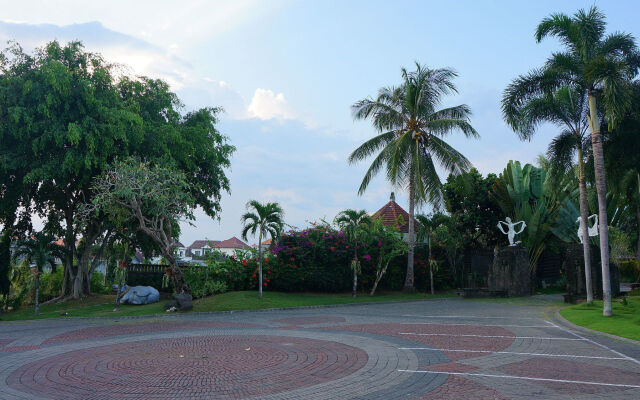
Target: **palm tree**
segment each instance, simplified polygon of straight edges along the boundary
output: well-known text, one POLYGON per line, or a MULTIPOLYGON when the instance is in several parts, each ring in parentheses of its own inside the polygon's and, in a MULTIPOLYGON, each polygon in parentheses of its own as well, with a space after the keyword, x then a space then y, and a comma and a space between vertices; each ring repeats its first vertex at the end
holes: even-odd
POLYGON ((417 231, 417 238, 418 242, 424 242, 428 243, 428 258, 429 262, 430 284, 430 290, 432 295, 435 294, 434 287, 433 270, 434 265, 432 255, 432 248, 431 244, 432 236, 432 228, 434 228, 432 221, 428 216, 422 215, 417 215, 416 219, 419 224, 419 227, 417 231))
POLYGON ((353 274, 352 297, 355 298, 357 294, 357 275, 360 268, 360 264, 358 258, 358 242, 361 236, 367 232, 367 228, 371 227, 371 219, 365 210, 360 210, 348 209, 343 211, 336 216, 335 223, 344 231, 346 235, 354 245, 354 257, 351 264, 353 274))
MULTIPOLYGON (((610 126, 614 125, 630 106, 630 88, 629 81, 636 73, 640 60, 634 39, 631 35, 617 32, 605 36, 606 18, 595 6, 588 11, 580 10, 571 17, 561 13, 552 15, 542 20, 537 28, 535 36, 538 43, 548 36, 556 36, 565 47, 564 51, 553 53, 548 59, 544 67, 529 74, 518 84, 529 93, 549 93, 566 86, 575 87, 587 97, 588 107, 587 119, 591 136, 600 222, 599 230, 603 285, 603 315, 612 316, 609 266, 608 233, 606 203, 606 188, 602 139, 597 101, 599 98, 603 101, 604 115, 608 120, 610 126)), ((528 99, 523 98, 514 102, 517 106, 528 99)))
POLYGON ((374 127, 380 134, 367 141, 352 152, 348 159, 351 164, 358 162, 378 153, 365 175, 359 189, 359 194, 363 194, 374 176, 379 172, 382 167, 386 167, 387 178, 391 184, 409 190, 409 245, 407 271, 404 286, 405 291, 414 291, 414 272, 413 268, 415 236, 414 215, 415 204, 428 203, 438 207, 442 201, 442 184, 435 167, 436 163, 449 172, 457 175, 468 170, 471 164, 464 156, 444 141, 442 138, 454 131, 461 131, 466 137, 480 137, 470 123, 471 111, 467 105, 461 105, 439 109, 443 95, 458 93, 452 79, 458 75, 451 69, 430 69, 416 63, 416 71, 410 72, 403 68, 401 72, 403 81, 399 87, 384 87, 380 89, 376 99, 366 98, 355 103, 352 107, 352 114, 355 119, 370 119, 374 127))
POLYGON ((45 266, 49 264, 53 270, 56 266, 56 258, 61 259, 65 256, 64 248, 56 244, 53 237, 42 232, 37 232, 32 237, 18 242, 16 250, 13 255, 14 260, 22 258, 25 263, 32 265, 31 270, 35 280, 35 315, 39 315, 39 280, 40 274, 45 266))
MULTIPOLYGON (((562 87, 553 92, 542 92, 538 90, 531 90, 529 83, 531 76, 539 75, 539 71, 535 71, 526 76, 520 76, 505 89, 502 102, 503 115, 507 123, 522 140, 530 140, 539 124, 546 122, 551 122, 562 129, 559 135, 554 138, 549 146, 547 153, 550 163, 555 167, 550 170, 565 173, 573 166, 573 156, 577 152, 579 192, 579 202, 581 221, 587 221, 589 209, 585 176, 585 158, 584 153, 588 145, 588 100, 586 94, 579 87, 573 86, 562 87)), ((591 272, 590 242, 586 222, 582 227, 583 247, 587 300, 590 305, 593 301, 593 292, 591 272)))
POLYGON ((258 248, 259 278, 258 282, 259 288, 259 298, 262 298, 263 285, 262 280, 263 261, 262 250, 262 238, 271 235, 272 240, 276 240, 281 234, 284 228, 284 213, 280 205, 275 202, 270 202, 263 204, 255 200, 251 200, 246 204, 247 211, 241 218, 244 227, 242 233, 243 240, 247 240, 248 232, 255 236, 258 232, 258 248))

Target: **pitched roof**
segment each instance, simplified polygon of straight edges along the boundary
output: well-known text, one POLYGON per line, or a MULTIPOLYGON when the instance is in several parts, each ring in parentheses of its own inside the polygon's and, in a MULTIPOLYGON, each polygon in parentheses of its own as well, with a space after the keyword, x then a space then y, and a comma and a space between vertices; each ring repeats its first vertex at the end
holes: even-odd
POLYGON ((267 246, 272 244, 272 239, 270 238, 266 240, 261 243, 261 245, 263 245, 267 246))
POLYGON ((231 238, 223 241, 219 243, 219 245, 215 247, 226 248, 247 249, 251 247, 236 237, 231 238))
POLYGON ((188 251, 191 251, 193 249, 200 249, 207 245, 212 248, 225 248, 246 249, 251 247, 246 244, 239 239, 235 237, 233 237, 222 241, 212 240, 196 240, 188 247, 188 251))
POLYGON ((395 202, 395 196, 393 192, 391 194, 390 201, 377 211, 372 217, 374 219, 380 219, 382 224, 386 226, 394 226, 399 228, 400 232, 404 233, 408 233, 409 214, 395 202), (399 224, 400 220, 404 223, 399 224), (401 215, 402 219, 398 219, 401 215))
POLYGON ((172 244, 172 246, 180 248, 184 248, 185 247, 180 241, 174 240, 172 244))

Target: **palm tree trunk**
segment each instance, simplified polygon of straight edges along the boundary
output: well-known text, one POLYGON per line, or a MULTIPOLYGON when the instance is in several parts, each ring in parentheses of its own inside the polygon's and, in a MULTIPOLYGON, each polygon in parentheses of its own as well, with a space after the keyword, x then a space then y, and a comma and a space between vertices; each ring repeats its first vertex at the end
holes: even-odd
POLYGON ((599 227, 603 293, 603 316, 612 316, 612 306, 610 276, 609 261, 608 232, 608 222, 606 204, 606 180, 604 166, 604 159, 602 137, 600 130, 600 124, 597 116, 596 99, 591 90, 588 94, 589 106, 589 121, 591 132, 593 153, 595 168, 595 174, 599 213, 599 227))
POLYGON ((258 282, 259 288, 259 298, 261 299, 263 295, 263 287, 262 266, 263 260, 262 253, 262 249, 261 245, 262 241, 262 232, 261 230, 259 234, 258 246, 258 250, 259 272, 259 278, 258 282))
POLYGON ((352 263, 353 275, 352 294, 352 298, 356 298, 357 294, 357 261, 358 263, 357 248, 358 244, 356 239, 354 246, 355 246, 354 259, 352 263))
POLYGON ((428 243, 429 249, 428 262, 429 260, 430 284, 431 294, 433 295, 435 294, 434 285, 433 272, 433 268, 431 262, 432 253, 431 252, 431 239, 430 232, 429 230, 428 243))
POLYGON ((580 198, 579 203, 581 219, 583 222, 581 232, 583 239, 583 251, 584 257, 585 279, 587 299, 588 304, 593 304, 593 290, 591 272, 590 239, 589 241, 587 222, 588 224, 588 205, 586 185, 584 171, 584 162, 581 148, 578 148, 579 187, 580 198))
POLYGON ((415 232, 414 221, 415 189, 414 174, 412 170, 409 181, 409 214, 408 251, 408 261, 405 281, 403 289, 404 292, 415 292, 414 281, 414 240, 415 232))
POLYGON ((40 272, 36 271, 35 278, 35 314, 36 316, 39 315, 39 273, 40 272))

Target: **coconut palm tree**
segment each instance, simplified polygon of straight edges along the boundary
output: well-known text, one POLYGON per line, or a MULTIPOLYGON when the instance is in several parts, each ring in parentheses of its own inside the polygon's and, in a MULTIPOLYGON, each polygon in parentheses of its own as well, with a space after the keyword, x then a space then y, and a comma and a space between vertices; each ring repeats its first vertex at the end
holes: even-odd
MULTIPOLYGON (((614 126, 630 105, 630 87, 629 80, 636 74, 640 60, 634 39, 631 35, 617 32, 605 36, 606 18, 595 6, 587 11, 581 9, 571 17, 561 13, 552 15, 542 20, 538 26, 535 35, 537 43, 549 36, 557 37, 565 47, 564 51, 553 53, 541 69, 535 70, 521 80, 519 85, 532 95, 551 92, 566 86, 578 88, 587 98, 589 111, 587 117, 591 138, 593 154, 600 223, 599 229, 603 284, 603 315, 608 316, 612 315, 609 271, 608 236, 606 201, 606 188, 602 139, 598 109, 598 100, 602 100, 604 115, 610 126, 614 126)), ((517 106, 527 101, 527 96, 512 103, 517 106)))
POLYGON ((258 233, 258 252, 259 274, 258 287, 259 285, 259 298, 262 298, 263 284, 262 280, 263 276, 262 272, 263 268, 262 241, 263 237, 270 235, 271 239, 275 240, 281 235, 284 228, 284 212, 280 205, 276 202, 269 202, 263 204, 255 200, 251 200, 246 205, 247 211, 241 218, 243 225, 242 238, 246 241, 249 233, 254 236, 258 233))
MULTIPOLYGON (((528 76, 521 76, 517 78, 505 89, 502 102, 503 115, 507 123, 522 140, 530 140, 541 123, 550 122, 562 129, 559 135, 555 137, 549 145, 547 153, 550 163, 555 167, 550 170, 564 173, 573 167, 573 158, 577 153, 579 192, 579 202, 581 221, 587 221, 589 209, 585 176, 585 157, 584 153, 588 145, 588 102, 586 93, 574 85, 560 88, 552 92, 541 92, 537 90, 532 91, 528 84, 530 76, 540 73, 535 71, 528 76)), ((587 301, 590 305, 593 301, 593 292, 591 272, 590 242, 586 222, 582 227, 583 246, 587 301)))
POLYGON ((35 315, 39 315, 39 280, 40 274, 45 266, 49 264, 53 270, 56 266, 56 258, 61 259, 65 256, 64 248, 56 244, 53 237, 42 232, 37 232, 32 237, 22 240, 17 243, 17 247, 13 255, 14 260, 22 259, 24 263, 31 265, 31 271, 34 276, 35 282, 35 308, 34 306, 35 315))
POLYGON ((360 269, 360 264, 358 258, 358 242, 361 237, 366 234, 368 229, 371 225, 371 219, 365 210, 360 210, 348 209, 339 213, 336 217, 335 222, 338 226, 345 234, 349 240, 353 242, 354 248, 354 257, 351 263, 351 267, 353 271, 352 297, 355 298, 357 294, 357 275, 360 269))
POLYGON ((352 114, 355 119, 370 119, 374 127, 380 134, 368 140, 351 153, 348 159, 351 164, 364 160, 378 152, 371 165, 365 174, 359 189, 359 194, 363 194, 374 176, 384 167, 388 179, 392 185, 408 190, 409 194, 409 224, 408 241, 409 246, 407 270, 404 286, 405 291, 414 291, 414 272, 413 268, 415 237, 414 212, 416 204, 427 203, 438 206, 442 203, 442 184, 436 169, 436 164, 443 168, 448 172, 457 175, 468 170, 471 165, 467 158, 444 141, 443 137, 458 130, 468 137, 479 137, 478 133, 470 124, 471 111, 466 104, 439 109, 443 96, 458 92, 452 80, 458 75, 451 69, 431 69, 416 63, 416 71, 409 72, 403 68, 401 72, 403 82, 398 87, 384 87, 380 89, 376 98, 366 98, 355 103, 352 107, 352 114))

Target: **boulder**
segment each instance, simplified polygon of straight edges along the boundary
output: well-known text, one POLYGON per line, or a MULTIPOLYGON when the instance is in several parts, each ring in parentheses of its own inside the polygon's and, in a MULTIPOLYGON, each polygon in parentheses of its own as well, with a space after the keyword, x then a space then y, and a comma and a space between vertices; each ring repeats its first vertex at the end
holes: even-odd
POLYGON ((165 304, 164 309, 167 311, 188 311, 193 308, 192 299, 192 295, 188 294, 178 294, 174 296, 174 301, 169 302, 165 304))
POLYGON ((150 286, 140 286, 128 287, 127 285, 123 285, 122 291, 120 299, 121 304, 127 304, 138 305, 149 304, 154 303, 159 301, 160 296, 159 291, 154 288, 150 286))

